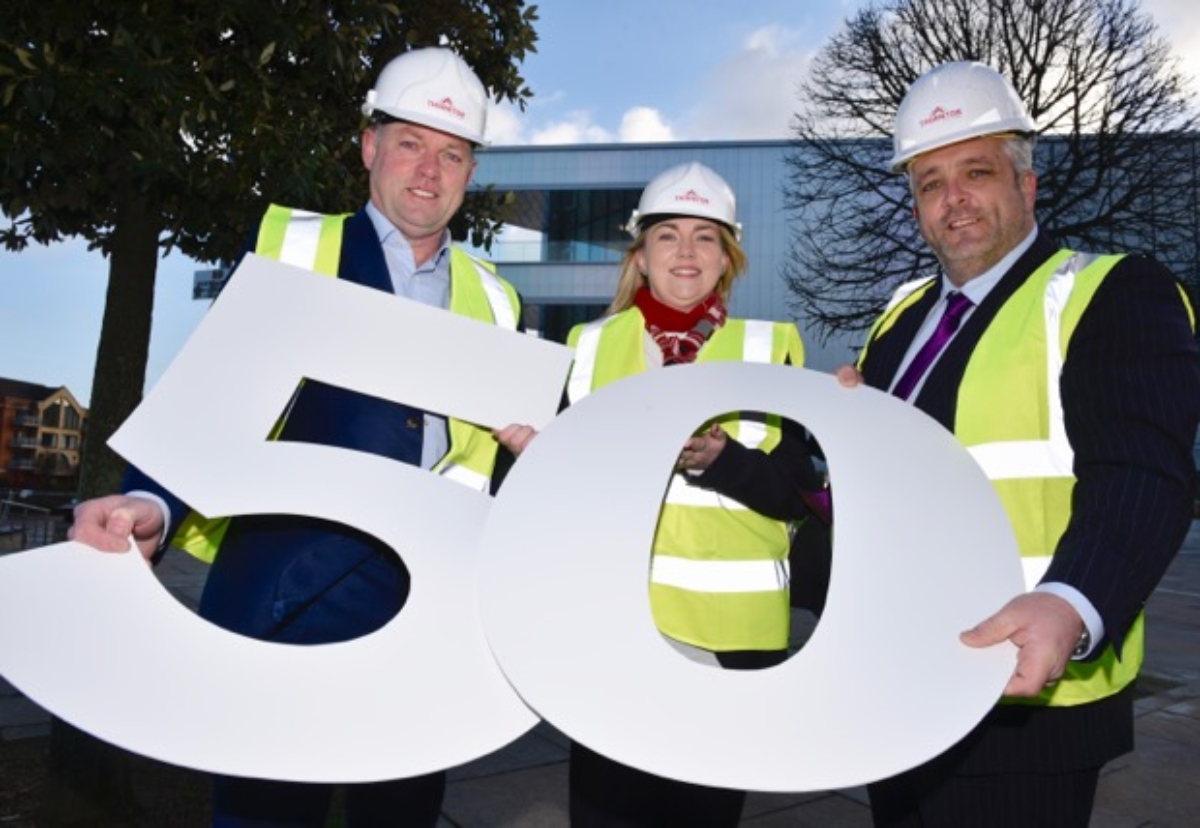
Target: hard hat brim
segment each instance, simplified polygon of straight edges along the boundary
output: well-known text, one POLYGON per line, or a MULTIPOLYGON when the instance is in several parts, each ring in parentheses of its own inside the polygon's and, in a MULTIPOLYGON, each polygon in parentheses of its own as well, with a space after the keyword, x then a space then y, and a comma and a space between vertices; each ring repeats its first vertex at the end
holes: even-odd
POLYGON ((892 173, 906 173, 913 161, 918 157, 940 149, 980 138, 1011 138, 1020 137, 1027 138, 1036 137, 1036 130, 1032 129, 1026 118, 1018 121, 1015 118, 1011 128, 1004 128, 1000 125, 990 125, 988 130, 976 132, 968 129, 956 134, 945 136, 926 144, 910 148, 893 156, 888 167, 892 173))

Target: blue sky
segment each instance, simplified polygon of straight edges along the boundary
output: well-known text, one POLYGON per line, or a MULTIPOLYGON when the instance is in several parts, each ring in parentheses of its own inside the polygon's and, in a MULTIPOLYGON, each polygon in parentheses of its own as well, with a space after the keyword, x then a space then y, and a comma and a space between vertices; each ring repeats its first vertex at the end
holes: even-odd
MULTIPOLYGON (((607 0, 603 2, 539 1, 538 52, 527 59, 522 72, 534 95, 524 114, 507 105, 490 114, 488 136, 494 144, 552 144, 590 142, 786 138, 795 100, 794 87, 812 55, 866 0, 607 0)), ((107 262, 76 239, 47 247, 33 246, 18 254, 0 251, 0 377, 66 387, 87 406, 107 283, 107 262)), ((147 378, 152 385, 204 315, 207 304, 190 299, 194 263, 175 253, 160 262, 147 378)), ((1195 0, 1143 0, 1142 8, 1152 14, 1179 54, 1192 57, 1189 72, 1200 78, 1200 16, 1189 10, 1195 0)))

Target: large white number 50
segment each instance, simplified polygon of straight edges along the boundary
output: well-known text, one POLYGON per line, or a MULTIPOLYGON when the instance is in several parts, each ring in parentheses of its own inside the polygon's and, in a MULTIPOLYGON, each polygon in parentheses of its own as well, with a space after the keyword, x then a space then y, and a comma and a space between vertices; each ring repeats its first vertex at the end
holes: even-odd
POLYGON ((122 454, 206 514, 292 513, 323 517, 365 530, 400 551, 415 581, 407 606, 375 634, 337 645, 299 647, 251 641, 198 621, 161 591, 136 555, 108 556, 70 544, 0 559, 0 671, 44 706, 103 738, 172 763, 233 774, 304 781, 371 781, 450 767, 500 748, 537 722, 523 701, 566 733, 621 761, 669 776, 720 786, 794 791, 844 787, 895 773, 949 747, 991 706, 1013 668, 1011 649, 967 650, 956 635, 1023 588, 1011 530, 983 474, 945 431, 912 408, 869 389, 843 390, 830 377, 774 366, 727 364, 676 368, 624 380, 590 396, 550 423, 521 458, 496 501, 419 470, 362 453, 263 439, 302 376, 484 423, 543 423, 553 417, 570 354, 558 348, 252 258, 156 388, 113 441, 122 454), (648 606, 647 556, 667 475, 690 429, 713 415, 740 409, 778 412, 812 427, 829 455, 837 497, 836 563, 825 614, 808 646, 779 669, 725 673, 688 662, 667 647, 653 625, 648 606))

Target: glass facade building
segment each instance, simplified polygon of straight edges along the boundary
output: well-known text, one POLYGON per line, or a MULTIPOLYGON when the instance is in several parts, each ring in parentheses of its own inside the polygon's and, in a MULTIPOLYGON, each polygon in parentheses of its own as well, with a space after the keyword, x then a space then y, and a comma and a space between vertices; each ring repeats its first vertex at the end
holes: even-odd
POLYGON ((850 340, 821 343, 805 334, 805 322, 794 317, 780 269, 789 248, 789 217, 784 207, 782 187, 786 174, 785 157, 792 148, 788 141, 701 142, 492 147, 480 153, 472 187, 488 187, 513 196, 503 216, 505 227, 490 251, 476 251, 497 264, 501 274, 519 290, 527 308, 526 326, 561 342, 572 324, 600 316, 615 291, 619 262, 631 239, 623 229, 646 183, 665 168, 690 161, 701 161, 726 179, 738 198, 738 217, 744 228, 742 243, 750 261, 747 273, 734 284, 730 311, 733 316, 797 323, 805 340, 808 367, 826 371, 853 358, 850 340))

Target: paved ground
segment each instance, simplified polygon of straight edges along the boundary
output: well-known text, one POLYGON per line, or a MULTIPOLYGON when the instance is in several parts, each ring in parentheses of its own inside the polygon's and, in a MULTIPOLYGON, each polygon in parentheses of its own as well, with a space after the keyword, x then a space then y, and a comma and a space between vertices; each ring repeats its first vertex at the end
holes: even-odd
MULTIPOLYGON (((1144 694, 1137 706, 1137 751, 1104 769, 1091 828, 1182 828, 1200 825, 1200 522, 1194 524, 1184 547, 1147 607, 1147 657, 1140 684, 1144 694)), ((558 828, 566 825, 566 739, 545 723, 501 751, 453 771, 443 812, 443 828, 558 828)), ((867 828, 871 821, 862 789, 799 795, 750 795, 742 824, 756 828, 867 828)), ((47 714, 0 678, 0 740, 42 737, 49 731, 47 714)), ((167 588, 193 608, 204 579, 204 569, 184 554, 169 555, 157 571, 167 588)))

